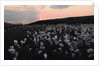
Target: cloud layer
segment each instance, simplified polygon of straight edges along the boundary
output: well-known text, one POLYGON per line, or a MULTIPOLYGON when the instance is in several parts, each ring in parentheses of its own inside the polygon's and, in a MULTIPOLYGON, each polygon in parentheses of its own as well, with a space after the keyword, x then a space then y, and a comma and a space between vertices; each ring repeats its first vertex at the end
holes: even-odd
POLYGON ((49 7, 56 9, 61 9, 68 8, 70 6, 68 5, 53 5, 49 7))
POLYGON ((11 22, 22 23, 23 21, 23 24, 26 23, 32 22, 38 20, 39 19, 38 15, 39 13, 34 7, 30 7, 26 6, 22 7, 21 6, 19 7, 14 7, 16 8, 11 7, 11 9, 5 9, 4 12, 5 14, 4 15, 5 19, 4 17, 5 23, 7 21, 11 22))

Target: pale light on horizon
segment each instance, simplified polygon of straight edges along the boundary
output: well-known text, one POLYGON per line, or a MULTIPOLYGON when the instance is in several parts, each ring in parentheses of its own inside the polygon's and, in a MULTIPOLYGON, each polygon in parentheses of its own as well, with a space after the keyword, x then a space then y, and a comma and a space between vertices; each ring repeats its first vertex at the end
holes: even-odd
POLYGON ((5 5, 4 10, 4 19, 5 17, 4 21, 6 22, 13 23, 17 24, 15 23, 26 24, 40 20, 54 19, 59 18, 75 17, 83 16, 87 16, 94 15, 94 6, 92 5, 68 5, 70 6, 66 5, 62 5, 64 6, 58 5, 40 5, 42 6, 38 5, 27 5, 29 6, 25 5, 5 5))

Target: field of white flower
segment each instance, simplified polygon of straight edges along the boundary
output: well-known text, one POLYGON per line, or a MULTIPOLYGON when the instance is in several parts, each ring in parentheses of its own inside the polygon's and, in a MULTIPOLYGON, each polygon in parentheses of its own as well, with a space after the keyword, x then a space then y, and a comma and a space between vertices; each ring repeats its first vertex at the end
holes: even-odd
POLYGON ((45 24, 39 25, 41 24, 29 25, 11 25, 7 24, 5 25, 4 36, 4 59, 7 60, 94 60, 94 24, 51 24, 47 25, 45 24), (6 27, 7 25, 7 29, 6 27))

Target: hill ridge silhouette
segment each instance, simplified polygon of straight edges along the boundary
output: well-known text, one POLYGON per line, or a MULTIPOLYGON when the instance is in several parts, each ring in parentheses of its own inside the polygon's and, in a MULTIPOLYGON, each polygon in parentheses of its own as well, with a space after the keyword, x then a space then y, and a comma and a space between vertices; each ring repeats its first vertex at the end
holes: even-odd
MULTIPOLYGON (((26 25, 39 24, 55 24, 64 23, 71 24, 84 23, 94 23, 94 15, 90 15, 92 16, 86 16, 74 17, 62 18, 54 19, 42 20, 36 21, 28 24, 24 24, 26 25)), ((11 23, 4 22, 4 24, 9 24, 10 26, 11 23)), ((18 24, 11 24, 14 25, 18 25, 18 24)), ((20 25, 22 24, 19 24, 19 26, 20 25)))
POLYGON ((73 17, 63 18, 55 19, 43 20, 37 21, 33 23, 28 24, 30 25, 35 24, 52 24, 65 23, 70 24, 83 23, 94 23, 94 16, 93 15, 91 16, 87 16, 77 17, 73 17))

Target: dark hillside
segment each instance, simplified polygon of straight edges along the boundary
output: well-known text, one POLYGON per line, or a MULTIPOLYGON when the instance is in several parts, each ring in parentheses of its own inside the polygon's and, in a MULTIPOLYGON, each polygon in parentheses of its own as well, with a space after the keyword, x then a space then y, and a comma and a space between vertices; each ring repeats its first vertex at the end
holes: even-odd
POLYGON ((90 23, 94 23, 94 16, 84 16, 82 17, 72 17, 66 18, 56 19, 44 20, 35 22, 30 24, 30 25, 35 24, 57 24, 62 23, 71 24, 75 24, 79 23, 77 24, 82 23, 86 23, 86 24, 90 23))

